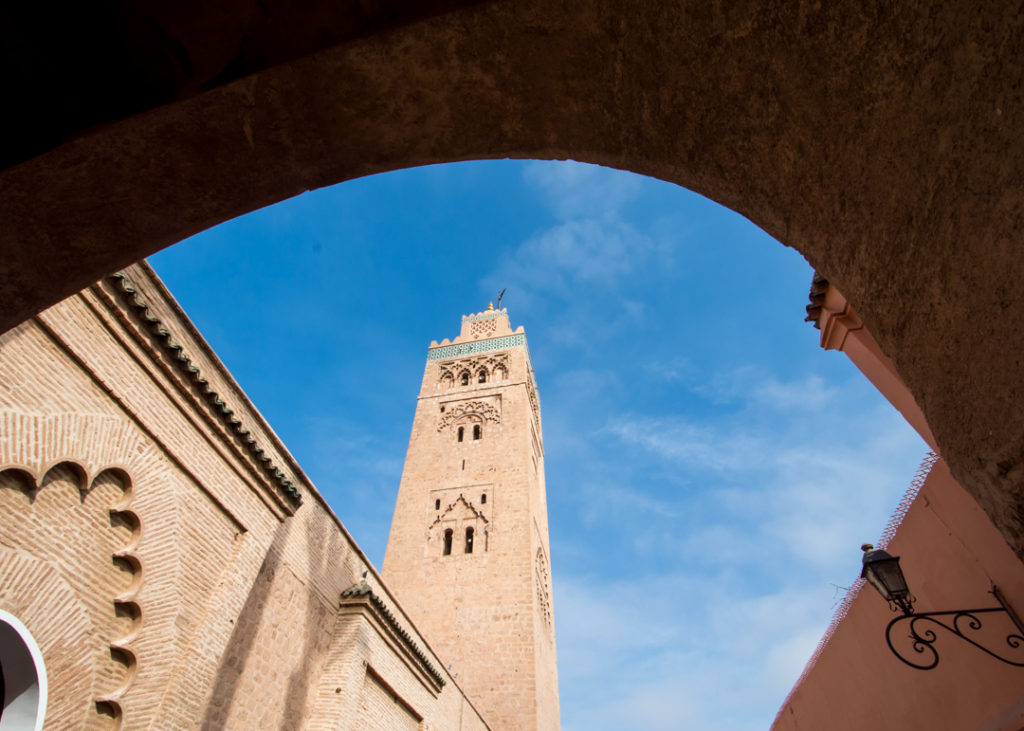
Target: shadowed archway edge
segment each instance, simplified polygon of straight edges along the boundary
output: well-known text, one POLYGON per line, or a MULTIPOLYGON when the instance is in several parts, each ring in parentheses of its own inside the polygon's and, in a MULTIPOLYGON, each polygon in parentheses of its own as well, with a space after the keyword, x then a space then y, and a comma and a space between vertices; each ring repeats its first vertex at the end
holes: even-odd
POLYGON ((49 152, 0 173, 1 330, 9 327, 118 268, 219 222, 310 189, 382 171, 446 161, 499 157, 570 158, 626 169, 683 185, 734 209, 804 255, 847 295, 918 399, 947 461, 1020 555, 1024 555, 1024 416, 1019 406, 1024 393, 1020 235, 1024 227, 1024 91, 1022 18, 1009 2, 979 8, 920 3, 829 4, 741 3, 724 10, 702 3, 652 2, 630 7, 608 0, 571 3, 495 2, 477 4, 352 41, 255 73, 199 95, 91 130, 49 152))

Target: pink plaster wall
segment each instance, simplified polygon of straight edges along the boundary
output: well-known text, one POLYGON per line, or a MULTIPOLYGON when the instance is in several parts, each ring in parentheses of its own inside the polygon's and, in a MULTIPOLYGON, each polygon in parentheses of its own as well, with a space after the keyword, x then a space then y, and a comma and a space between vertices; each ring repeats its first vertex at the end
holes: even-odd
MULTIPOLYGON (((1018 731, 1024 728, 1024 669, 1003 664, 951 634, 940 636, 935 646, 941 658, 937 668, 922 671, 907 666, 891 653, 884 637, 887 624, 895 616, 872 587, 864 585, 856 595, 846 615, 782 707, 772 728, 778 731, 861 731, 865 729, 982 729, 986 731, 1018 731)), ((939 458, 886 550, 899 557, 919 612, 994 607, 998 604, 989 591, 996 584, 1018 616, 1024 613, 1024 566, 980 507, 952 477, 946 464, 939 458)), ((830 287, 821 319, 822 347, 842 350, 931 445, 935 442, 920 410, 892 366, 839 292, 830 287)), ((985 634, 986 640, 1000 642, 1014 626, 999 615, 989 615, 985 630, 1004 629, 1003 635, 985 634)), ((851 545, 851 573, 859 570, 858 551, 851 545)))
MULTIPOLYGON (((941 637, 936 645, 941 660, 935 669, 924 671, 907 667, 889 651, 885 638, 885 626, 895 616, 872 587, 864 585, 820 656, 781 710, 773 728, 779 731, 860 731, 872 729, 1002 729, 1016 731, 1024 726, 1024 669, 1005 665, 954 637, 941 637)), ((994 583, 1003 591, 1010 606, 1024 610, 1024 568, 985 514, 951 476, 944 462, 938 461, 887 550, 900 558, 919 611, 996 607, 996 601, 988 592, 994 583)), ((856 557, 856 547, 851 547, 851 565, 856 557)))

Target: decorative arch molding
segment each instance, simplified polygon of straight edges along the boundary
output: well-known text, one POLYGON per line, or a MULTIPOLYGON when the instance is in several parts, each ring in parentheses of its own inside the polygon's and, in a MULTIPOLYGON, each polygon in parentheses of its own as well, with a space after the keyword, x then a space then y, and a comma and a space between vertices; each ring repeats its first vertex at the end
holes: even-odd
MULTIPOLYGON (((0 469, 0 493, 0 517, 5 525, 4 542, 44 563, 48 576, 63 578, 86 609, 89 636, 80 638, 84 648, 99 649, 101 661, 90 662, 94 678, 89 690, 94 713, 111 718, 119 727, 125 714, 122 699, 135 681, 138 659, 132 645, 142 626, 142 609, 137 597, 142 584, 143 566, 136 552, 142 530, 140 517, 131 509, 133 483, 127 471, 119 466, 97 468, 95 473, 81 463, 65 460, 41 470, 14 465, 0 469), (57 513, 55 521, 73 529, 64 531, 65 541, 53 546, 48 524, 57 513), (105 511, 109 529, 98 539, 78 533, 96 529, 105 511), (9 494, 20 487, 23 499, 9 494), (78 491, 78 496, 68 494, 69 487, 78 491), (104 603, 109 609, 107 618, 102 610, 104 603), (14 525, 14 517, 21 517, 20 525, 14 525)), ((16 570, 0 577, 4 598, 12 602, 11 613, 18 616, 38 600, 39 590, 29 585, 19 597, 19 584, 34 572, 25 566, 25 576, 16 570)), ((62 611, 35 615, 35 627, 62 627, 67 619, 62 611)), ((61 668, 65 649, 61 644, 46 659, 50 668, 61 668)), ((66 693, 62 684, 53 683, 61 689, 60 697, 66 693)))
MULTIPOLYGON (((475 505, 460 492, 457 497, 444 508, 425 529, 426 543, 425 549, 429 554, 433 545, 435 552, 437 543, 446 530, 454 530, 453 537, 455 541, 460 541, 466 527, 479 528, 475 533, 479 548, 478 553, 486 553, 489 549, 490 528, 491 522, 480 508, 475 505)), ((452 554, 463 554, 462 550, 453 549, 452 554)))
MULTIPOLYGON (((89 648, 93 655, 79 670, 88 666, 91 677, 86 690, 81 683, 59 680, 51 673, 51 703, 84 702, 96 720, 106 718, 118 726, 130 715, 134 703, 146 708, 166 690, 171 668, 145 659, 165 656, 170 648, 185 641, 174 625, 183 611, 180 491, 175 489, 171 465, 164 453, 129 420, 101 414, 33 414, 0 409, 0 546, 43 564, 48 575, 59 578, 73 595, 88 628, 77 632, 74 645, 89 648), (159 576, 159 581, 144 582, 144 576, 159 576)), ((55 663, 39 633, 74 623, 46 602, 33 611, 31 623, 24 618, 25 606, 33 606, 41 591, 26 584, 24 595, 19 594, 23 578, 36 575, 28 564, 7 562, 0 566, 0 607, 22 619, 38 639, 49 669, 65 666, 61 648, 55 663)), ((86 716, 71 719, 66 710, 54 717, 47 711, 47 723, 58 727, 81 727, 86 716)))
POLYGON ((495 374, 500 372, 502 376, 501 380, 507 380, 509 372, 509 356, 507 352, 500 352, 492 355, 456 360, 443 361, 439 363, 438 379, 444 389, 456 383, 461 383, 461 378, 464 373, 469 375, 468 385, 478 385, 477 376, 481 371, 486 372, 488 383, 494 380, 495 374))
POLYGON ((476 421, 482 423, 489 421, 495 424, 501 424, 500 411, 494 406, 482 401, 470 401, 453 405, 439 420, 437 431, 439 432, 452 425, 464 420, 476 421))
POLYGON ((445 510, 437 516, 430 526, 430 530, 434 529, 437 525, 445 521, 448 514, 455 510, 460 503, 466 507, 470 513, 472 519, 477 519, 482 520, 485 526, 491 522, 488 519, 472 502, 468 500, 460 493, 456 499, 446 506, 445 510))

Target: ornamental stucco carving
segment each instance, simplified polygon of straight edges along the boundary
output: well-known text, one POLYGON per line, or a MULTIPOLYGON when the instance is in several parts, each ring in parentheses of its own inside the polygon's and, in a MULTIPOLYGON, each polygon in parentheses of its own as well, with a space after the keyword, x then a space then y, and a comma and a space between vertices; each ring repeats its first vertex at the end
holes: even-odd
POLYGON ((438 378, 440 382, 456 383, 464 372, 470 374, 470 386, 478 383, 476 378, 481 369, 488 373, 488 381, 494 380, 497 372, 501 371, 506 379, 509 371, 509 357, 507 353, 499 353, 488 356, 445 361, 439 364, 438 378))
POLYGON ((546 557, 542 548, 538 548, 536 553, 535 566, 535 576, 538 605, 546 626, 550 627, 552 623, 552 610, 549 589, 549 572, 546 557))
POLYGON ((480 422, 489 421, 499 425, 501 421, 500 412, 495 406, 483 401, 474 400, 451 405, 438 422, 437 432, 466 417, 477 417, 480 422))

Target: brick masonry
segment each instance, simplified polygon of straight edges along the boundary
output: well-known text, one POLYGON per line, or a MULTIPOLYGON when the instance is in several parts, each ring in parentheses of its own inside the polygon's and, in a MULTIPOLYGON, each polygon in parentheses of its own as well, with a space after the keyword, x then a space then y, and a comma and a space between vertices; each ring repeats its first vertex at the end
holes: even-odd
POLYGON ((391 729, 395 718, 415 719, 415 729, 488 728, 441 660, 277 438, 150 269, 142 263, 90 287, 0 337, 0 608, 22 620, 41 649, 50 687, 47 728, 391 729), (384 630, 368 608, 344 606, 340 595, 363 575, 402 632, 384 630), (444 684, 426 681, 406 645, 414 645, 440 674, 444 684), (146 308, 135 307, 124 295, 127 281, 146 308))
POLYGON ((464 317, 459 337, 432 344, 427 359, 384 563, 383 576, 494 729, 558 729, 559 715, 555 642, 552 610, 543 446, 538 393, 523 330, 512 331, 506 311, 489 311, 464 317), (472 551, 467 535, 472 530, 472 551))

